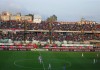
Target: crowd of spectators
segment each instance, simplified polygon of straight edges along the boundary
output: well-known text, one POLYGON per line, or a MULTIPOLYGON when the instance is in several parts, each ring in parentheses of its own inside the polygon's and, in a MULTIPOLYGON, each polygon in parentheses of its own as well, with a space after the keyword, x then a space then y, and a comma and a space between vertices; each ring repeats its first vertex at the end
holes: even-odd
POLYGON ((52 29, 53 30, 57 30, 70 31, 82 31, 80 30, 89 31, 96 30, 96 31, 100 30, 100 24, 78 24, 77 22, 73 22, 75 23, 73 24, 68 23, 70 24, 66 23, 68 24, 62 24, 59 22, 50 23, 46 22, 42 22, 38 24, 39 23, 33 23, 23 22, 13 21, 9 21, 7 22, 1 22, 0 25, 0 29, 20 29, 33 30, 48 30, 52 29))
POLYGON ((100 31, 100 24, 97 24, 96 26, 96 30, 99 31, 100 31))
POLYGON ((74 41, 78 42, 82 41, 95 40, 100 40, 100 34, 99 33, 97 34, 83 33, 85 34, 79 33, 70 33, 66 32, 68 33, 64 32, 62 33, 58 32, 54 32, 50 34, 49 32, 25 32, 22 31, 14 33, 12 32, 8 32, 4 34, 2 31, 0 34, 0 39, 10 39, 14 41, 25 41, 23 40, 27 41, 25 40, 30 41, 36 40, 39 41, 48 41, 50 38, 51 37, 53 41, 61 41, 61 42, 65 40, 70 41, 74 41))
POLYGON ((65 32, 51 32, 53 33, 47 32, 30 32, 24 30, 58 30, 59 31, 59 30, 68 31, 79 31, 83 30, 86 31, 90 31, 95 30, 100 31, 100 24, 77 24, 77 22, 74 23, 76 24, 62 24, 59 22, 50 23, 46 22, 41 22, 40 24, 38 23, 33 23, 23 22, 13 21, 9 21, 7 22, 0 22, 0 28, 1 30, 0 35, 0 39, 10 39, 14 41, 21 41, 26 40, 31 41, 35 40, 42 41, 48 41, 50 38, 51 37, 53 41, 65 41, 63 40, 72 41, 80 41, 95 40, 100 40, 100 33, 96 34, 92 33, 74 33, 70 32, 72 33, 65 32), (11 31, 9 31, 5 33, 5 31, 3 32, 4 29, 16 29, 20 30, 20 29, 25 31, 9 32, 11 31))

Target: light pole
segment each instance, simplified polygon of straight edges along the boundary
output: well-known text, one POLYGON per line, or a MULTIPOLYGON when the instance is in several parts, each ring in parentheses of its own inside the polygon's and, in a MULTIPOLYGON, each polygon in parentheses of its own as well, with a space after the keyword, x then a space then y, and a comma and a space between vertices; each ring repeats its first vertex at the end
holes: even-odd
POLYGON ((49 36, 50 44, 52 44, 52 23, 49 23, 49 36))
POLYGON ((24 24, 24 44, 26 44, 26 43, 25 40, 26 42, 26 38, 27 26, 27 21, 25 21, 24 24))

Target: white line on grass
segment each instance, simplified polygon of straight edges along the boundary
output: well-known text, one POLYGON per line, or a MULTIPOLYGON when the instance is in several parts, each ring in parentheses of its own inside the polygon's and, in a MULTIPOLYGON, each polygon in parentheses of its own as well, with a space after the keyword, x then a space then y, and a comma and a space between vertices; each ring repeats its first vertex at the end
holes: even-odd
POLYGON ((34 60, 32 59, 22 59, 20 60, 16 60, 15 59, 14 64, 16 67, 25 68, 36 69, 40 69, 42 68, 37 68, 29 67, 18 64, 17 63, 21 61, 30 60, 34 60))
POLYGON ((18 60, 14 61, 14 65, 18 67, 26 68, 30 68, 34 69, 31 67, 27 67, 22 65, 16 64, 17 62, 21 61, 30 60, 34 60, 32 59, 24 59, 22 60, 18 60))

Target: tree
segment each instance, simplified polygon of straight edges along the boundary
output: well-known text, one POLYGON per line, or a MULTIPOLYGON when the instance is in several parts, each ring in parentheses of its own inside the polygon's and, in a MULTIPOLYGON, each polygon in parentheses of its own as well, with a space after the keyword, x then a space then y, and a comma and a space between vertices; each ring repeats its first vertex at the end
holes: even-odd
POLYGON ((34 15, 33 14, 29 14, 25 16, 32 16, 32 21, 34 17, 34 15))
POLYGON ((55 15, 53 15, 47 18, 47 22, 53 22, 57 21, 57 16, 55 15))
POLYGON ((53 28, 52 27, 52 23, 57 21, 57 16, 55 15, 51 15, 53 16, 48 17, 46 21, 49 22, 49 34, 50 44, 52 44, 52 34, 53 28))

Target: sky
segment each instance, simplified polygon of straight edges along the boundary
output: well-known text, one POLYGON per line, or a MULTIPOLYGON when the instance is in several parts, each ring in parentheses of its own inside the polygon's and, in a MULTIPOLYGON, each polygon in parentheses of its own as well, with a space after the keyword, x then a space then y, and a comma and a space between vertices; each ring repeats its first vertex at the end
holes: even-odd
POLYGON ((51 15, 55 14, 57 17, 59 22, 60 21, 80 21, 81 18, 85 18, 87 20, 92 20, 98 22, 100 22, 100 0, 0 0, 0 12, 5 11, 9 11, 15 13, 20 12, 24 14, 29 14, 29 13, 41 15, 44 21, 47 17, 53 16, 51 15))

